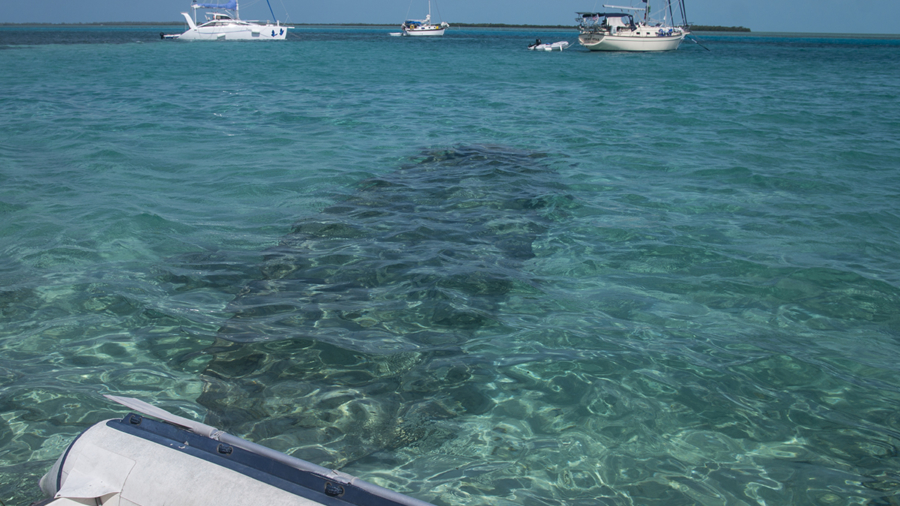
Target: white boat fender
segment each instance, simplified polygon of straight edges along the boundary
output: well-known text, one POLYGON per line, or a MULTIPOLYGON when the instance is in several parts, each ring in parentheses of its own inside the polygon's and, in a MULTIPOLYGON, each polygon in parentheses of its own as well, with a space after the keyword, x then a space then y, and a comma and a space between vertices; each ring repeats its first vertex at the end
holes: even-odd
POLYGON ((40 481, 40 488, 51 500, 36 504, 58 506, 100 504, 112 506, 148 506, 162 504, 201 506, 244 506, 250 504, 269 504, 307 506, 329 505, 410 506, 433 506, 428 503, 372 484, 342 472, 325 468, 227 434, 194 421, 197 426, 213 429, 205 436, 168 423, 164 423, 131 412, 122 419, 112 419, 95 424, 77 437, 40 481))

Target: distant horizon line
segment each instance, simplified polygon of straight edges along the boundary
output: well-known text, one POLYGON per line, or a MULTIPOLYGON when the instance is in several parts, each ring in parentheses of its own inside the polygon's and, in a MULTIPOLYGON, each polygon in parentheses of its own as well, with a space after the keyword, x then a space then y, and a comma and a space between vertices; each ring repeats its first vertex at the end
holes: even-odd
MULTIPOLYGON (((799 31, 785 32, 752 31, 748 28, 740 26, 725 26, 696 24, 691 26, 694 31, 760 35, 771 34, 822 35, 850 35, 868 38, 883 38, 900 39, 900 34, 880 33, 826 32, 803 32, 799 31)), ((76 22, 26 22, 16 23, 6 22, 0 23, 0 27, 33 26, 167 26, 184 25, 184 20, 177 21, 156 21, 152 22, 132 21, 76 22)), ((542 25, 520 24, 486 23, 450 23, 451 27, 518 28, 559 29, 574 29, 578 25, 542 25)), ((395 27, 397 23, 304 23, 284 22, 288 25, 299 26, 370 27, 395 27)))
MULTIPOLYGON (((88 22, 24 22, 16 23, 6 22, 0 23, 0 26, 160 26, 181 25, 185 24, 184 20, 176 20, 174 21, 154 21, 150 22, 134 21, 110 21, 88 22)), ((522 28, 549 28, 568 29, 577 27, 577 24, 567 25, 523 24, 492 23, 480 22, 475 23, 469 22, 460 22, 458 23, 450 23, 451 26, 470 27, 522 28)), ((281 23, 299 26, 333 26, 356 27, 392 27, 400 23, 298 23, 287 21, 281 23)), ((695 24, 691 28, 716 28, 722 31, 738 31, 749 32, 751 29, 740 26, 724 26, 695 24)))

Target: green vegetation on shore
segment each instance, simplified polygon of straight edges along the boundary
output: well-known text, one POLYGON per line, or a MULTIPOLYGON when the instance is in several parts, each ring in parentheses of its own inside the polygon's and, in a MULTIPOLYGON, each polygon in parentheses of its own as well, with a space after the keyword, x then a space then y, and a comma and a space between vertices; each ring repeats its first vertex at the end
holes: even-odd
POLYGON ((728 27, 724 26, 704 25, 691 25, 691 31, 720 32, 750 32, 752 31, 748 28, 737 26, 728 27))
POLYGON ((493 23, 451 23, 451 26, 462 27, 472 27, 495 28, 525 28, 558 29, 570 29, 574 28, 574 25, 527 25, 515 24, 493 23))
POLYGON ((160 26, 181 25, 185 24, 184 19, 176 21, 144 22, 135 22, 131 21, 123 22, 98 22, 76 23, 0 23, 0 26, 21 26, 25 27, 34 26, 115 26, 160 26))
MULTIPOLYGON (((0 23, 0 26, 149 26, 172 25, 180 25, 184 24, 184 20, 177 20, 175 21, 145 22, 97 22, 75 23, 0 23)), ((526 25, 495 23, 449 23, 454 27, 474 27, 497 28, 526 28, 531 29, 535 28, 546 29, 573 29, 575 25, 526 25)), ((379 27, 399 25, 399 23, 385 24, 357 23, 298 23, 287 21, 282 21, 283 24, 289 24, 297 26, 325 26, 348 27, 379 27)))

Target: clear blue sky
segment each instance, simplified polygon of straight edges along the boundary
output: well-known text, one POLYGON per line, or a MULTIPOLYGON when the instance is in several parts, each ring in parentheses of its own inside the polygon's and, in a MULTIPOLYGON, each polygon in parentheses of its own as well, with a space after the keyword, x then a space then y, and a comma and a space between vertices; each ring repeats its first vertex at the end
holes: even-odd
MULTIPOLYGON (((867 0, 860 2, 845 0, 686 0, 687 19, 695 24, 749 27, 754 31, 883 34, 900 34, 900 0, 867 0)), ((126 21, 177 21, 181 19, 179 12, 188 10, 190 0, 155 0, 151 2, 134 2, 119 0, 0 0, 0 23, 44 22, 48 23, 126 21)), ((603 4, 625 5, 638 4, 637 0, 436 0, 441 20, 448 22, 569 25, 574 23, 574 11, 601 10, 603 4)), ((306 0, 270 0, 277 18, 297 23, 356 23, 399 24, 405 17, 420 18, 427 12, 427 0, 332 0, 315 2, 306 0)), ((265 0, 241 0, 241 17, 247 19, 271 19, 265 0)))

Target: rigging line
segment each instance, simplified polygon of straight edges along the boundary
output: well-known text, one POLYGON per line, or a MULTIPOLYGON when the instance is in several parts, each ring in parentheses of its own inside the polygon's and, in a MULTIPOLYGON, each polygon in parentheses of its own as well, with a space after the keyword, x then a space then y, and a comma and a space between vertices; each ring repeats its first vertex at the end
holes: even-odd
MULTIPOLYGON (((245 12, 250 7, 252 7, 257 4, 260 0, 249 1, 245 0, 244 2, 244 6, 245 12)), ((274 15, 273 13, 273 17, 274 19, 274 15)))
POLYGON ((443 23, 443 20, 439 7, 438 3, 435 0, 435 8, 438 14, 438 19, 442 21, 443 23))
POLYGON ((290 16, 285 6, 284 7, 284 2, 285 1, 281 0, 281 4, 283 9, 285 13, 285 22, 288 23, 290 18, 290 16))
POLYGON ((413 1, 414 0, 410 0, 410 2, 406 16, 403 23, 405 24, 405 21, 409 19, 409 12, 410 12, 413 1))
POLYGON ((273 21, 277 21, 277 20, 276 16, 275 16, 270 3, 269 0, 266 0, 268 6, 271 14, 273 18, 273 21))
POLYGON ((695 36, 692 34, 691 33, 689 40, 690 40, 701 47, 702 47, 708 51, 711 51, 707 47, 702 44, 701 44, 696 40, 696 36, 695 36))

